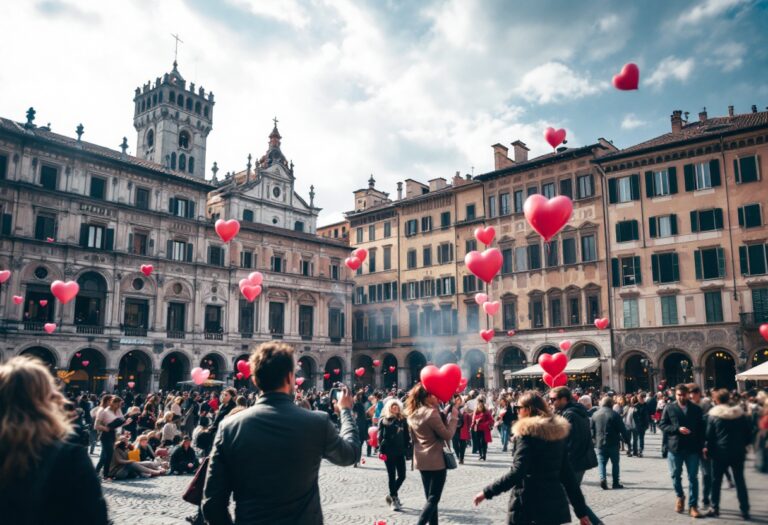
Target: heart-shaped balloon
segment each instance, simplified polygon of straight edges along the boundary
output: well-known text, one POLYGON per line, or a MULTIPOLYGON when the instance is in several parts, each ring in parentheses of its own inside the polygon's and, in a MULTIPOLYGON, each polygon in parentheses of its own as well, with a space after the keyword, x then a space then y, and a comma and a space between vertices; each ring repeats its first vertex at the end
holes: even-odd
POLYGON ((135 386, 135 382, 133 381, 129 381, 128 383, 127 381, 127 386, 131 389, 133 389, 135 386))
POLYGON ((564 340, 559 343, 559 347, 563 352, 567 352, 570 348, 572 344, 573 343, 569 340, 564 340))
POLYGON ((542 378, 545 383, 551 388, 561 386, 565 386, 567 383, 567 376, 565 373, 561 373, 555 376, 553 376, 548 373, 544 373, 542 378))
POLYGON ((768 323, 763 323, 759 328, 759 332, 763 338, 767 341, 768 341, 768 323))
POLYGON ((460 393, 464 391, 465 390, 468 383, 467 379, 463 377, 460 378, 459 384, 456 390, 456 393, 460 393))
POLYGON ((516 332, 514 331, 516 330, 509 330, 507 333, 507 335, 511 337, 512 336, 514 336, 516 332))
POLYGON ((379 459, 386 462, 387 458, 387 455, 383 453, 380 453, 378 457, 379 457, 379 459))
POLYGON ((377 359, 374 359, 372 363, 374 367, 377 367, 381 365, 381 361, 377 359))
POLYGON ((4 283, 10 279, 11 275, 11 271, 7 270, 2 270, 4 271, 0 271, 0 284, 4 283))
POLYGON ((352 257, 355 257, 360 260, 361 263, 365 261, 367 257, 368 253, 367 249, 363 248, 358 248, 351 253, 352 257))
POLYGON ((245 377, 251 376, 250 375, 250 368, 249 364, 246 360, 242 360, 242 359, 237 361, 236 365, 236 369, 245 377))
POLYGON ((78 358, 82 357, 81 356, 81 353, 79 352, 78 352, 74 355, 78 358))
POLYGON ((39 300, 39 305, 42 307, 46 307, 48 303, 48 300, 39 300))
POLYGON ((325 380, 329 380, 331 376, 331 374, 329 373, 324 373, 323 376, 325 380))
POLYGON ((50 287, 52 293, 61 303, 66 304, 72 300, 79 292, 79 286, 77 282, 73 281, 65 281, 55 280, 50 287))
POLYGON ((245 376, 241 373, 243 372, 237 372, 236 375, 237 379, 240 380, 244 379, 245 376))
POLYGON ((614 87, 620 90, 634 90, 638 89, 639 83, 639 69, 637 65, 633 63, 626 63, 623 67, 620 73, 614 76, 612 80, 614 87))
POLYGON ((44 331, 50 334, 54 332, 58 326, 54 323, 45 323, 43 327, 44 331))
POLYGON ((362 262, 359 258, 355 257, 349 257, 345 259, 345 265, 350 269, 354 271, 355 271, 359 268, 362 263, 362 262))
POLYGON ((487 246, 491 244, 496 234, 495 230, 492 226, 484 227, 479 227, 475 229, 474 234, 475 238, 480 242, 487 246))
POLYGON ((465 263, 470 272, 486 283, 490 283, 498 273, 502 266, 503 262, 503 257, 500 251, 495 248, 489 248, 482 252, 472 251, 466 254, 465 259, 465 263))
POLYGON ((250 273, 247 278, 251 285, 261 285, 263 281, 263 274, 260 272, 256 271, 250 273))
POLYGON ((22 303, 24 299, 23 298, 22 296, 15 295, 14 294, 13 299, 14 304, 18 305, 22 303))
POLYGON ((46 242, 50 243, 55 242, 55 239, 51 237, 47 237, 46 240, 46 242))
POLYGON ((240 230, 240 224, 238 220, 234 219, 226 220, 218 219, 215 224, 215 230, 220 239, 224 242, 228 242, 238 234, 240 230))
POLYGON ((562 195, 549 199, 539 194, 535 194, 528 197, 524 204, 524 214, 526 219, 533 229, 541 235, 547 242, 562 229, 567 223, 572 215, 573 207, 571 199, 562 195))
POLYGON ((152 274, 153 270, 153 265, 150 264, 140 265, 140 270, 144 275, 148 277, 152 274))
POLYGON ((391 373, 395 372, 396 368, 396 366, 389 366, 389 372, 391 373))
POLYGON ((301 377, 297 377, 299 378, 296 378, 295 382, 297 386, 301 386, 305 381, 305 378, 301 377))
POLYGON ((335 368, 334 370, 333 368, 333 372, 335 375, 339 375, 341 370, 339 368, 335 368))
POLYGON ((242 295, 246 298, 248 302, 252 302, 259 296, 262 291, 262 287, 259 285, 253 285, 247 284, 241 288, 242 295))
POLYGON ((474 297, 475 303, 482 306, 483 304, 489 300, 489 298, 487 294, 483 293, 476 293, 474 297))
POLYGON ((434 395, 442 402, 448 402, 456 391, 462 376, 460 367, 452 362, 444 365, 439 369, 433 365, 428 365, 421 369, 420 378, 422 383, 426 391, 434 395))
POLYGON ((366 372, 365 368, 364 367, 360 367, 356 369, 355 370, 354 372, 357 377, 362 377, 366 372))
POLYGON ((601 330, 605 329, 608 327, 609 323, 609 319, 607 318, 597 318, 599 319, 595 319, 594 323, 597 328, 601 330))
POLYGON ((190 374, 194 383, 197 385, 201 385, 209 378, 210 374, 210 370, 206 369, 203 369, 199 367, 196 367, 191 370, 190 374))
POLYGON ((378 427, 376 426, 372 426, 370 427, 369 427, 367 432, 369 437, 368 441, 371 445, 373 447, 377 447, 378 445, 378 427))
POLYGON ((561 351, 554 354, 549 354, 545 353, 540 356, 538 360, 538 363, 544 371, 548 373, 554 377, 564 371, 567 365, 568 359, 567 355, 561 351))
POLYGON ((487 342, 491 341, 495 335, 495 330, 493 329, 489 329, 485 330, 480 330, 480 335, 483 340, 487 342))
POLYGON ((544 138, 554 149, 558 147, 565 140, 566 136, 566 132, 564 129, 560 129, 556 130, 551 127, 547 127, 544 133, 544 138))
POLYGON ((85 367, 89 366, 90 362, 89 360, 83 360, 82 363, 83 366, 85 367))
POLYGON ((488 315, 494 316, 498 312, 501 305, 500 301, 489 301, 482 304, 483 311, 488 315))

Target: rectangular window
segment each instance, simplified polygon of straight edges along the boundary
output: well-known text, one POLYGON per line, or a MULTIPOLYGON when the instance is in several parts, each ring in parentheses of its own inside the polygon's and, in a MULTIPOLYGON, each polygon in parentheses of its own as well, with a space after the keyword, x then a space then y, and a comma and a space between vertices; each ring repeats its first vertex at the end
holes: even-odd
POLYGON ((131 240, 130 239, 131 244, 129 248, 131 253, 141 255, 148 255, 148 235, 145 233, 133 233, 131 240))
POLYGON ((56 191, 57 187, 58 169, 54 167, 50 166, 43 165, 41 168, 40 177, 40 182, 41 186, 47 189, 56 191))
POLYGON ((531 299, 531 322, 533 328, 540 328, 544 326, 543 304, 542 299, 539 297, 531 299))
POLYGON ((570 297, 568 300, 568 307, 569 323, 571 326, 580 325, 580 301, 578 297, 570 297))
POLYGON ((285 307, 284 303, 271 301, 269 302, 268 325, 269 332, 274 336, 282 336, 284 332, 284 313, 285 307))
POLYGON ((222 329, 222 309, 220 306, 206 305, 204 313, 204 331, 207 333, 221 333, 222 329))
POLYGON ((49 238, 56 239, 56 216, 52 214, 47 214, 41 213, 36 217, 35 232, 35 239, 44 241, 49 238))
POLYGON ((640 196, 639 189, 639 174, 634 174, 632 175, 608 180, 609 198, 609 203, 621 203, 639 200, 640 196))
POLYGON ((279 255, 272 255, 270 263, 270 267, 271 271, 276 272, 281 272, 285 271, 283 258, 279 255))
POLYGON ((417 219, 412 219, 405 222, 406 229, 405 233, 406 237, 412 236, 418 234, 418 223, 417 219))
POLYGON ((385 221, 383 227, 383 237, 388 239, 391 235, 391 222, 387 221, 385 221))
POLYGON ((185 332, 185 315, 186 305, 182 303, 169 302, 167 309, 167 319, 166 326, 168 331, 175 332, 185 332))
POLYGON ((669 296, 664 296, 660 297, 662 318, 662 325, 678 325, 677 298, 674 294, 669 296))
POLYGON ((311 340, 313 333, 313 307, 308 305, 299 305, 299 334, 303 340, 311 340))
POLYGON ((621 271, 621 286, 635 286, 641 284, 642 280, 641 276, 640 257, 638 256, 631 256, 629 257, 623 257, 620 259, 621 271))
POLYGON ((723 322, 722 295, 720 291, 704 292, 705 300, 706 323, 718 323, 723 322))
POLYGON ((363 242, 363 228, 359 227, 356 230, 356 242, 359 244, 363 242))
POLYGON ((516 302, 504 302, 502 306, 503 322, 503 330, 511 330, 516 328, 516 302))
POLYGON ((550 299, 550 326, 555 327, 561 326, 562 320, 561 300, 558 298, 550 299))
POLYGON ((695 210, 690 212, 691 224, 691 232, 698 232, 711 231, 723 229, 723 214, 722 209, 718 208, 707 210, 695 210))
POLYGON ((465 219, 466 221, 470 221, 475 219, 475 204, 467 204, 465 210, 465 219))
POLYGON ((649 236, 652 238, 662 238, 677 235, 678 231, 677 224, 677 217, 674 213, 670 215, 649 217, 649 236))
POLYGON ((635 298, 628 298, 623 300, 623 322, 624 328, 635 328, 639 327, 639 321, 638 300, 635 298))
POLYGON ((638 220, 629 220, 627 221, 621 221, 616 223, 616 242, 618 243, 639 240, 639 235, 638 220))
POLYGON ((453 277, 443 277, 439 279, 438 285, 438 295, 452 295, 455 293, 454 286, 454 282, 455 282, 453 277))
POLYGON ((697 280, 717 279, 725 277, 725 256, 723 248, 711 248, 707 249, 697 250, 694 253, 695 271, 697 280))
POLYGON ((519 272, 528 270, 528 251, 526 247, 516 247, 515 250, 515 269, 519 272))
POLYGON ((738 183, 746 183, 760 180, 760 173, 758 163, 758 157, 754 155, 753 156, 743 157, 734 160, 734 169, 736 181, 738 183))
POLYGON ((758 227, 762 225, 762 213, 760 204, 752 204, 738 208, 738 222, 740 227, 749 228, 758 227))
POLYGON ((562 240, 563 254, 563 264, 568 265, 577 263, 576 239, 571 237, 572 238, 565 238, 562 240))
POLYGON ((178 241, 174 240, 172 243, 172 248, 171 259, 175 261, 186 261, 187 243, 183 241, 178 241))
POLYGON ((589 324, 594 324, 595 319, 596 319, 600 316, 599 297, 598 295, 589 295, 586 297, 587 305, 587 312, 588 316, 587 320, 589 324))
POLYGON ((135 207, 139 209, 148 210, 149 208, 150 190, 145 188, 141 188, 137 187, 135 195, 135 207))
POLYGON ((503 263, 501 270, 501 274, 508 274, 513 272, 513 248, 506 248, 502 250, 503 263))
POLYGON ((763 244, 752 244, 739 247, 739 253, 741 272, 744 275, 763 275, 768 273, 768 265, 766 257, 766 252, 768 252, 768 246, 763 244))
POLYGON ((524 193, 521 189, 514 192, 514 213, 523 213, 524 197, 524 193))
POLYGON ((553 198, 555 195, 555 184, 553 183, 546 183, 542 184, 542 195, 549 199, 553 198))
MULTIPOLYGON (((247 222, 251 223, 254 222, 254 214, 253 210, 248 209, 244 209, 246 210, 243 210, 243 222, 247 222)), ((337 233, 337 230, 335 230, 335 233, 337 233)), ((335 236, 338 237, 338 235, 335 236)))
POLYGON ((467 332, 475 332, 479 330, 479 306, 476 304, 469 303, 471 304, 467 304, 467 332))
POLYGON ((768 288, 756 288, 751 290, 752 300, 752 309, 755 323, 764 323, 768 322, 768 288))
POLYGON ((88 225, 88 234, 86 247, 91 248, 97 248, 101 249, 104 245, 105 233, 105 228, 101 226, 93 225, 88 225))
POLYGON ((208 253, 208 264, 218 266, 224 266, 224 250, 222 247, 214 246, 209 246, 208 253))
POLYGON ((708 189, 712 187, 712 181, 710 167, 709 163, 695 163, 695 186, 696 190, 708 189))
POLYGON ((409 319, 409 335, 414 336, 418 335, 419 330, 418 329, 418 312, 415 308, 413 309, 409 309, 408 313, 409 319))
POLYGON ((242 251, 240 254, 240 267, 242 268, 249 269, 253 268, 253 253, 249 251, 242 251))
POLYGON ((587 175, 579 176, 577 178, 577 199, 583 199, 591 197, 594 195, 594 188, 593 177, 592 173, 587 175))
POLYGON ((666 170, 652 171, 652 196, 656 197, 668 195, 670 194, 670 183, 669 172, 666 170))
POLYGON ((544 245, 546 267, 553 267, 558 266, 559 262, 558 253, 558 247, 557 240, 553 240, 544 245))
POLYGON ((571 199, 573 198, 572 179, 570 178, 560 180, 560 195, 566 196, 571 199))
POLYGON ((589 262, 597 260, 596 239, 595 235, 586 235, 581 237, 582 262, 589 262))
POLYGON ((364 288, 362 287, 356 287, 355 290, 355 294, 353 300, 355 305, 356 304, 365 304, 365 299, 364 288))
POLYGON ((449 243, 445 243, 438 246, 438 264, 445 264, 453 261, 453 245, 449 243))
POLYGON ((465 253, 469 253, 472 251, 476 251, 477 249, 477 241, 474 239, 467 239, 465 245, 465 253))
POLYGON ((528 268, 532 270, 541 269, 541 251, 539 243, 528 245, 528 268))
POLYGON ((0 155, 0 180, 5 180, 7 177, 7 165, 8 167, 7 159, 8 161, 7 156, 3 155, 0 155))
POLYGON ((464 289, 464 293, 471 293, 481 289, 478 285, 479 280, 473 275, 466 275, 463 277, 464 289))
POLYGON ((658 284, 661 283, 666 283, 677 282, 680 280, 679 273, 678 255, 674 252, 668 253, 652 254, 652 266, 653 282, 658 284))
POLYGON ((538 190, 538 187, 536 186, 532 186, 527 188, 527 196, 529 197, 532 195, 536 194, 538 190))
POLYGON ((442 212, 440 218, 441 216, 441 228, 447 228, 451 226, 451 216, 450 212, 442 212))
POLYGON ((488 216, 492 218, 496 216, 496 197, 495 195, 493 196, 489 196, 488 199, 488 216))
POLYGON ((332 342, 339 342, 344 337, 345 327, 344 315, 341 309, 337 308, 329 308, 329 337, 332 342))
POLYGON ((383 248, 383 270, 390 270, 391 268, 391 252, 392 250, 390 246, 387 246, 383 248))
MULTIPOLYGON (((309 260, 301 260, 301 274, 307 277, 312 276, 313 272, 313 263, 309 260)), ((369 257, 370 261, 369 265, 375 265, 375 251, 371 250, 369 253, 369 257)), ((375 271, 375 268, 370 271, 372 272, 375 271)))
POLYGON ((431 216, 421 217, 421 230, 423 233, 430 232, 432 229, 432 218, 431 216))
POLYGON ((618 180, 618 202, 628 202, 632 200, 631 185, 631 177, 623 177, 618 180))
POLYGON ((423 266, 431 266, 432 264, 432 250, 431 246, 425 246, 422 251, 423 251, 422 259, 423 261, 423 266))
POLYGON ((245 334, 250 337, 254 331, 255 309, 255 304, 242 299, 239 302, 239 308, 238 329, 241 334, 245 334))
POLYGON ((102 178, 92 176, 91 180, 89 196, 96 199, 105 199, 106 180, 102 178))
POLYGON ((330 275, 332 280, 339 280, 340 272, 340 266, 339 264, 334 262, 330 264, 330 275))
POLYGON ((417 264, 416 259, 417 255, 415 249, 410 249, 407 253, 407 269, 411 269, 416 268, 417 264))
POLYGON ((375 225, 370 225, 368 229, 368 237, 369 242, 375 240, 375 225))

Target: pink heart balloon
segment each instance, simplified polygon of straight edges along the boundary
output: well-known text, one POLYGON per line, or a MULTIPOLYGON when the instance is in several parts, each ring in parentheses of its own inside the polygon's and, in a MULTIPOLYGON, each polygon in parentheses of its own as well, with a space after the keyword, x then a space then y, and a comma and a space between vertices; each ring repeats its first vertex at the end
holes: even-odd
POLYGON ((11 275, 11 271, 7 270, 2 270, 4 271, 0 271, 0 284, 4 283, 10 279, 11 275))
POLYGON ((367 257, 368 253, 367 249, 363 248, 358 248, 351 253, 352 257, 355 257, 360 260, 361 263, 365 261, 367 257))
POLYGON ((572 344, 570 340, 564 340, 559 343, 559 347, 563 352, 567 352, 570 348, 572 344))
POLYGON ((607 318, 597 318, 599 319, 595 319, 594 323, 595 325, 598 329, 602 330, 608 327, 609 323, 609 319, 607 318))
POLYGON ((242 380, 245 377, 242 372, 237 372, 236 376, 238 380, 242 380))
POLYGON ((263 281, 263 274, 261 274, 261 272, 256 271, 250 273, 247 278, 250 283, 250 284, 257 285, 261 285, 263 281))
POLYGON ((543 354, 539 357, 538 362, 542 369, 554 377, 564 371, 567 365, 568 359, 566 354, 562 352, 558 352, 554 354, 543 354))
POLYGON ((493 329, 489 329, 485 330, 480 330, 480 335, 483 340, 487 342, 491 341, 495 335, 495 330, 493 329))
POLYGON ((503 258, 501 252, 495 248, 488 248, 484 252, 472 251, 465 256, 465 263, 470 272, 486 283, 490 283, 497 274, 501 268, 503 263, 503 258))
POLYGON ((372 426, 368 428, 368 435, 369 439, 368 440, 370 444, 374 447, 378 446, 378 427, 376 426, 372 426))
POLYGON ((335 375, 339 375, 341 370, 339 368, 335 368, 334 370, 333 368, 333 372, 335 375))
POLYGON ((544 138, 554 149, 558 147, 565 140, 566 136, 566 132, 564 129, 560 129, 556 130, 551 127, 547 127, 544 133, 544 138))
POLYGON ((395 372, 396 368, 395 366, 390 366, 389 368, 389 372, 391 373, 395 372))
POLYGON ((74 355, 78 358, 82 357, 81 356, 81 353, 79 352, 78 352, 74 355))
POLYGON ((365 373, 366 371, 364 367, 360 367, 356 369, 355 370, 354 372, 357 377, 362 377, 365 373))
POLYGON ((250 376, 250 367, 248 362, 244 360, 238 360, 237 364, 236 362, 236 367, 239 373, 243 375, 243 377, 247 377, 250 376))
POLYGON ((208 379, 210 375, 210 371, 206 369, 203 369, 199 367, 196 367, 191 370, 190 374, 194 383, 197 385, 201 385, 208 379))
POLYGON ((514 331, 516 330, 509 330, 507 333, 508 336, 514 336, 516 332, 514 331))
POLYGON ((541 235, 547 242, 562 229, 568 222, 572 214, 573 207, 571 199, 566 196, 557 196, 551 199, 549 199, 539 194, 535 194, 528 197, 524 204, 524 214, 526 219, 533 229, 541 235))
POLYGON ((434 395, 442 402, 448 402, 455 392, 459 384, 461 377, 461 368, 456 364, 450 363, 444 365, 439 369, 433 365, 428 365, 421 369, 420 378, 422 383, 426 391, 434 395))
POLYGON ((47 242, 51 243, 55 241, 55 239, 51 237, 47 237, 46 239, 46 243, 47 242))
POLYGON ((44 331, 50 334, 54 332, 58 326, 54 323, 45 323, 43 327, 44 331))
POLYGON ((145 265, 141 265, 140 270, 145 276, 149 277, 153 271, 153 265, 149 264, 145 265))
POLYGON ((488 301, 483 304, 482 307, 485 313, 492 316, 498 312, 501 305, 500 301, 488 301))
POLYGON ((567 375, 563 373, 553 376, 548 373, 544 373, 542 378, 545 383, 551 388, 561 386, 565 386, 567 383, 567 375))
POLYGON ((224 242, 228 242, 238 234, 240 230, 240 224, 238 220, 234 219, 226 220, 218 219, 215 224, 215 230, 220 239, 224 242))
POLYGON ((359 268, 362 263, 362 262, 359 258, 355 257, 349 257, 345 259, 345 265, 350 269, 354 271, 355 271, 359 268))
POLYGON ((377 359, 374 359, 372 363, 374 367, 377 367, 381 365, 381 361, 377 359))
POLYGON ((297 386, 300 386, 305 382, 305 378, 301 377, 297 377, 295 381, 297 386))
POLYGON ((495 230, 491 225, 485 228, 481 227, 475 228, 474 235, 477 240, 487 246, 491 244, 496 234, 495 230))
POLYGON ((50 287, 52 293, 61 303, 66 304, 72 300, 79 292, 79 286, 77 282, 73 281, 65 281, 55 280, 50 287))
POLYGON ((484 293, 476 293, 474 297, 475 302, 479 305, 483 305, 485 303, 489 300, 488 295, 484 293))
POLYGON ((759 332, 763 338, 767 341, 768 341, 768 323, 763 323, 759 328, 759 332))
POLYGON ((241 288, 242 295, 246 298, 248 302, 253 302, 260 294, 263 288, 259 285, 246 285, 241 288))
POLYGON ((131 381, 130 380, 127 384, 127 386, 131 389, 133 389, 135 386, 135 382, 131 381))
POLYGON ((637 65, 633 63, 626 63, 623 67, 620 73, 613 77, 612 82, 615 88, 621 90, 637 90, 639 85, 639 69, 637 65))
POLYGON ((14 295, 13 298, 13 302, 17 305, 21 304, 23 301, 24 300, 22 296, 14 295))
POLYGON ((48 303, 48 300, 39 300, 39 305, 42 307, 46 307, 48 303))
POLYGON ((90 361, 88 360, 83 360, 82 363, 83 366, 86 367, 90 364, 90 361))

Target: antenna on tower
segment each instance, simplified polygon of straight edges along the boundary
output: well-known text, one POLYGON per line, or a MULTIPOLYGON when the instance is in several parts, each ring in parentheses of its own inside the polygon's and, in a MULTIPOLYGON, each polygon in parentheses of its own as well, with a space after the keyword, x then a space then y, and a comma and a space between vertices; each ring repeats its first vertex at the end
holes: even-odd
POLYGON ((178 46, 179 43, 184 43, 180 38, 178 34, 171 34, 171 35, 175 40, 174 61, 174 66, 177 66, 178 46))

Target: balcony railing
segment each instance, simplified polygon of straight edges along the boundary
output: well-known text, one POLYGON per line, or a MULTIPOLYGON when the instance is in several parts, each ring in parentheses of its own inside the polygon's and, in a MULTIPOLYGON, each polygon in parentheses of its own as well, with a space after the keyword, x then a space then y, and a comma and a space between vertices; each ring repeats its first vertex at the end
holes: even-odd
POLYGON ((123 329, 124 335, 128 336, 137 337, 147 337, 147 329, 139 327, 124 327, 123 329))
POLYGON ((250 339, 253 337, 253 333, 251 332, 240 332, 240 337, 244 339, 250 339))
POLYGON ((25 321, 23 324, 23 329, 26 331, 43 331, 43 327, 44 323, 43 322, 31 321, 25 321))
POLYGON ((740 318, 740 322, 742 329, 747 330, 756 330, 760 325, 764 323, 768 323, 768 311, 761 312, 748 312, 739 314, 740 318))
POLYGON ((221 332, 215 331, 217 332, 205 332, 204 335, 205 340, 223 340, 223 333, 221 332))
POLYGON ((183 331, 178 331, 168 330, 167 333, 167 338, 172 339, 185 339, 187 334, 183 331))
POLYGON ((76 331, 78 334, 99 335, 103 335, 104 331, 104 326, 88 325, 76 325, 76 331))

